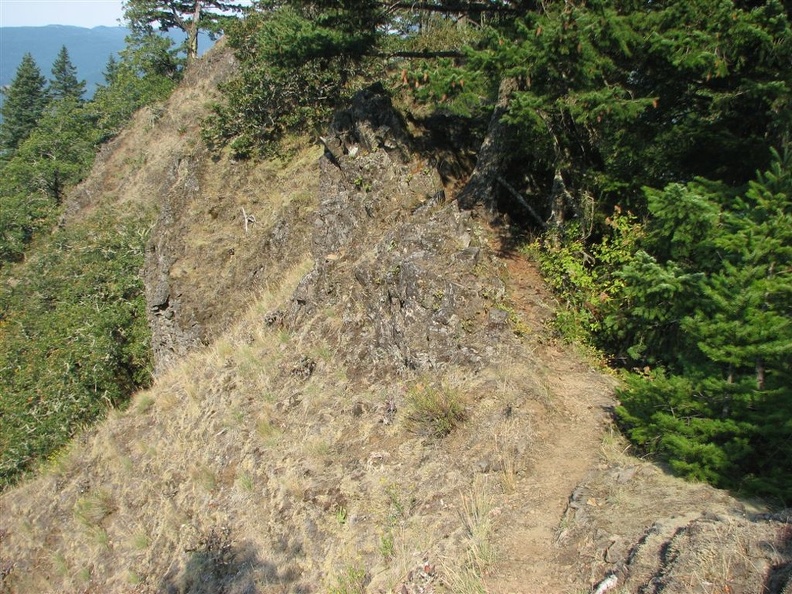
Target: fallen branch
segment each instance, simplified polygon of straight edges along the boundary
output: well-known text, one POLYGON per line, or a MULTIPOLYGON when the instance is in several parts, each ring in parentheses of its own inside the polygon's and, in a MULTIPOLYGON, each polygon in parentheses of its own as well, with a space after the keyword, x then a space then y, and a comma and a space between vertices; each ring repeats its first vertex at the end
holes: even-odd
POLYGON ((249 233, 248 232, 248 227, 249 223, 253 225, 256 221, 255 215, 248 215, 242 206, 242 213, 244 222, 244 226, 245 234, 249 233))
POLYGON ((546 229, 547 225, 533 208, 516 189, 511 186, 500 174, 496 179, 504 188, 510 192, 513 196, 532 216, 542 229, 546 229))

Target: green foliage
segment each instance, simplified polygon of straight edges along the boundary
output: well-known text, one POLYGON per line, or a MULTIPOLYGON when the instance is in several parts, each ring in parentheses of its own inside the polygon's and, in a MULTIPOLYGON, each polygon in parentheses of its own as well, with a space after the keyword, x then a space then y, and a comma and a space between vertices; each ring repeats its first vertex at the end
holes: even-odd
POLYGON ((127 46, 121 53, 118 61, 112 58, 108 62, 105 74, 106 84, 98 89, 92 102, 92 107, 98 116, 98 124, 103 141, 117 134, 133 113, 142 107, 167 98, 180 80, 184 61, 178 58, 178 50, 173 47, 173 43, 169 38, 153 34, 134 34, 127 38, 127 46))
POLYGON ((467 62, 464 52, 458 52, 462 48, 477 46, 482 40, 482 28, 473 26, 469 19, 453 20, 433 15, 420 20, 420 28, 414 22, 417 18, 398 21, 406 29, 402 34, 388 36, 383 41, 383 52, 396 56, 426 54, 428 58, 405 59, 393 64, 393 86, 398 89, 407 90, 418 104, 426 105, 466 117, 475 117, 485 111, 494 94, 495 85, 490 77, 479 71, 466 66, 467 62), (461 54, 454 57, 445 56, 449 51, 461 54))
POLYGON ((397 85, 405 86, 419 104, 426 104, 465 117, 476 117, 483 112, 492 94, 488 79, 478 73, 456 65, 456 61, 450 58, 440 58, 431 60, 420 60, 406 64, 398 76, 397 85))
POLYGON ((35 233, 51 224, 55 211, 54 206, 46 197, 39 195, 30 196, 13 188, 2 187, 6 184, 0 184, 0 271, 6 263, 21 261, 24 257, 25 252, 35 233))
MULTIPOLYGON (((54 228, 65 192, 89 173, 99 143, 117 132, 133 111, 146 103, 165 98, 175 84, 181 68, 169 41, 155 36, 133 37, 119 61, 108 63, 107 84, 90 103, 81 100, 82 84, 78 81, 64 49, 53 67, 52 100, 40 109, 23 136, 14 111, 9 111, 13 125, 4 129, 7 138, 17 133, 17 145, 6 147, 0 173, 0 412, 0 488, 12 483, 36 463, 64 445, 80 428, 99 419, 110 406, 122 405, 133 392, 149 383, 149 335, 142 284, 137 273, 142 267, 148 214, 128 211, 122 215, 99 211, 54 233, 42 233, 54 228)), ((31 60, 23 60, 21 80, 36 91, 28 96, 43 97, 43 79, 31 69, 31 60)), ((23 96, 19 87, 10 96, 23 96)))
POLYGON ((148 330, 143 289, 138 273, 143 263, 146 234, 139 232, 142 220, 131 216, 121 219, 107 213, 99 213, 81 225, 73 225, 40 242, 36 251, 23 263, 3 269, 0 297, 0 408, 0 486, 8 485, 36 462, 65 444, 80 428, 102 416, 108 407, 122 404, 134 390, 149 382, 148 330))
POLYGON ((0 124, 0 158, 6 158, 14 152, 19 145, 30 133, 35 127, 47 103, 47 99, 45 87, 46 79, 42 76, 39 68, 30 54, 25 54, 9 87, 3 90, 4 100, 0 110, 2 117, 0 124))
POLYGON ((3 114, 7 119, 0 126, 0 137, 12 142, 6 148, 0 168, 0 265, 21 260, 28 245, 39 231, 52 225, 66 190, 83 179, 91 167, 98 145, 118 132, 134 111, 147 103, 165 98, 175 86, 181 68, 169 40, 154 35, 130 38, 128 47, 123 51, 119 62, 113 61, 108 64, 107 86, 99 89, 93 101, 86 103, 81 100, 83 84, 77 80, 65 49, 59 55, 53 68, 54 77, 50 87, 53 97, 47 104, 44 82, 31 58, 22 59, 16 83, 9 88, 3 114), (24 108, 21 112, 16 107, 21 101, 24 108))
POLYGON ((549 235, 525 247, 523 251, 538 260, 542 274, 562 301, 562 305, 557 312, 554 321, 555 328, 569 341, 595 345, 606 331, 606 318, 612 307, 622 301, 627 286, 620 274, 621 269, 636 258, 637 243, 643 234, 642 226, 634 216, 617 208, 605 222, 608 231, 599 242, 589 246, 578 226, 570 225, 565 228, 562 236, 549 235))
POLYGON ((331 112, 349 92, 355 78, 362 70, 355 53, 366 37, 346 37, 341 30, 335 30, 324 25, 325 20, 312 18, 303 11, 287 6, 268 13, 256 13, 228 29, 228 41, 240 62, 240 75, 222 87, 225 101, 214 106, 213 113, 204 123, 204 141, 216 151, 228 145, 236 157, 249 157, 268 152, 288 132, 312 130, 327 121, 331 112))
POLYGON ((82 103, 73 98, 66 98, 52 103, 41 116, 37 126, 30 133, 0 170, 0 269, 6 263, 21 260, 28 245, 39 231, 51 226, 66 188, 80 181, 88 171, 94 158, 98 137, 92 112, 82 103))
POLYGON ((94 112, 74 97, 68 97, 52 103, 40 118, 37 126, 19 147, 16 153, 3 170, 3 185, 25 195, 46 197, 55 205, 60 204, 66 188, 77 183, 86 175, 92 164, 99 139, 94 112))
POLYGON ((50 99, 55 101, 67 99, 81 100, 85 90, 86 82, 77 80, 77 70, 71 62, 67 49, 64 45, 59 52, 52 67, 52 78, 49 85, 49 95, 50 99))
POLYGON ((643 215, 645 204, 642 186, 663 187, 671 182, 688 182, 698 175, 734 185, 748 182, 754 171, 769 164, 769 146, 778 146, 788 135, 792 80, 786 67, 792 57, 792 33, 782 3, 771 0, 747 8, 727 0, 671 1, 647 5, 620 0, 599 0, 585 3, 549 2, 513 21, 513 26, 490 29, 490 41, 471 55, 470 68, 513 80, 517 89, 510 102, 508 119, 521 138, 521 151, 511 167, 530 180, 530 192, 563 199, 554 207, 555 223, 563 225, 573 217, 590 225, 588 206, 593 196, 602 212, 617 205, 643 215), (556 191, 560 180, 566 192, 556 191))
POLYGON ((764 493, 787 500, 792 496, 790 430, 792 370, 792 220, 790 216, 790 157, 773 152, 773 147, 785 147, 790 139, 792 31, 784 4, 775 0, 747 4, 725 0, 676 1, 649 4, 620 0, 596 0, 588 3, 546 2, 538 9, 488 29, 488 41, 471 53, 467 68, 514 83, 507 119, 520 138, 520 150, 506 163, 510 176, 523 178, 522 186, 553 225, 544 240, 535 245, 545 275, 567 305, 556 321, 565 334, 605 349, 617 363, 632 371, 621 395, 620 422, 633 442, 664 457, 675 472, 722 486, 764 493), (646 218, 643 224, 620 214, 629 211, 646 218))
POLYGON ((787 501, 792 494, 792 422, 792 254, 792 156, 775 154, 770 170, 760 174, 740 193, 719 184, 693 182, 685 186, 671 185, 663 192, 648 192, 653 217, 640 255, 619 274, 625 283, 624 302, 609 318, 610 325, 617 329, 629 363, 655 370, 629 377, 616 415, 633 442, 666 458, 676 472, 721 486, 766 494, 787 501))
POLYGON ((194 59, 198 56, 198 31, 204 30, 214 34, 219 34, 231 18, 230 13, 242 11, 242 5, 224 0, 195 0, 188 2, 180 0, 124 0, 123 5, 125 20, 135 35, 150 35, 156 31, 166 32, 172 29, 179 29, 186 33, 188 38, 184 43, 188 61, 194 59))

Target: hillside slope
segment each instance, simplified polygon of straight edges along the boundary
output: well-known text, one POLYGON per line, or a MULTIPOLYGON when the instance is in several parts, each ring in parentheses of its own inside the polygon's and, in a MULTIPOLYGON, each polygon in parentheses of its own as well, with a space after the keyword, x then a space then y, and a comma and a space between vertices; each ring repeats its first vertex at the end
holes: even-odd
POLYGON ((458 209, 426 154, 419 155, 388 98, 374 89, 362 93, 334 119, 324 146, 296 146, 290 159, 253 164, 211 158, 197 138, 198 119, 215 86, 234 66, 222 48, 197 64, 175 95, 161 109, 148 111, 108 149, 74 197, 63 225, 105 200, 122 208, 131 201, 153 203, 159 207, 145 274, 159 372, 154 387, 76 441, 34 478, 0 496, 0 590, 6 592, 483 592, 504 593, 587 592, 611 574, 623 592, 787 592, 792 565, 786 517, 749 509, 723 492, 673 479, 652 464, 630 456, 609 422, 615 382, 555 340, 545 326, 554 302, 532 265, 511 252, 508 225, 484 212, 458 209))

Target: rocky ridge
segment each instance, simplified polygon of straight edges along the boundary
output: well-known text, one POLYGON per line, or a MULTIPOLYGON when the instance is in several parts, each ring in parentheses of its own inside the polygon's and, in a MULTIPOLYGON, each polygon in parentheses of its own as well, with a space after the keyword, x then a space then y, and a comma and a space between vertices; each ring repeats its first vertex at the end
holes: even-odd
POLYGON ((769 513, 706 486, 683 483, 630 453, 609 424, 615 381, 556 340, 544 325, 555 304, 532 265, 510 251, 510 229, 504 218, 457 207, 425 150, 420 151, 387 96, 377 87, 360 93, 316 145, 297 147, 290 161, 248 164, 212 158, 196 140, 196 107, 207 99, 189 81, 221 80, 231 63, 222 50, 203 62, 147 128, 147 114, 106 155, 76 197, 67 221, 98 199, 153 200, 159 206, 145 273, 158 370, 156 385, 64 452, 38 477, 0 496, 0 591, 17 592, 505 592, 789 592, 792 563, 787 516, 769 513))

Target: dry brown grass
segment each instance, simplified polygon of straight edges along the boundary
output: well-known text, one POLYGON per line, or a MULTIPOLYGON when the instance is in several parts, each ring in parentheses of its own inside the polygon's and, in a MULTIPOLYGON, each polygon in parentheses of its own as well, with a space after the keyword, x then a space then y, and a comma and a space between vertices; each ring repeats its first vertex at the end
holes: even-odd
POLYGON ((450 591, 456 594, 486 594, 486 588, 481 578, 495 559, 495 549, 492 540, 492 525, 493 497, 486 481, 477 476, 467 494, 462 494, 460 509, 460 518, 466 534, 466 548, 464 556, 444 561, 444 570, 450 591))
MULTIPOLYGON (((50 461, 41 475, 0 496, 0 562, 12 559, 15 568, 2 585, 12 592, 300 591, 361 592, 364 571, 369 591, 433 588, 438 592, 485 592, 484 574, 502 559, 494 554, 507 519, 524 521, 527 501, 541 511, 532 473, 540 456, 552 451, 555 427, 585 427, 594 435, 599 429, 585 404, 608 391, 604 383, 562 350, 543 344, 527 304, 509 296, 522 336, 505 331, 495 344, 482 344, 479 366, 436 365, 430 377, 407 370, 383 372, 371 361, 356 362, 371 375, 346 369, 349 319, 363 320, 369 310, 350 295, 320 307, 298 329, 267 324, 271 311, 288 309, 294 289, 314 263, 307 256, 311 227, 283 258, 260 263, 270 267, 246 290, 232 291, 247 266, 235 262, 265 260, 259 250, 278 221, 307 226, 316 205, 318 148, 300 139, 285 160, 262 163, 208 162, 199 143, 188 139, 212 85, 178 91, 153 127, 150 112, 139 114, 140 130, 124 133, 85 188, 119 205, 173 200, 185 219, 179 234, 188 248, 167 272, 207 307, 230 310, 211 336, 211 345, 175 360, 125 412, 117 412, 50 461), (574 368, 578 406, 568 406, 569 368, 574 368), (224 282, 216 286, 200 274, 203 258, 224 282), (305 359, 314 362, 310 374, 293 373, 305 359), (255 218, 245 230, 241 209, 255 218), (198 190, 178 194, 193 183, 198 190)), ((645 517, 650 495, 626 483, 617 494, 620 509, 645 517)), ((603 443, 604 464, 628 464, 626 454, 603 443)), ((506 270, 486 253, 477 278, 506 270)), ((711 558, 708 565, 724 572, 736 567, 734 560, 711 558)), ((547 469, 579 452, 565 449, 544 464, 547 469)), ((560 502, 567 499, 548 482, 542 487, 560 502)), ((619 518, 597 519, 611 531, 619 518)), ((651 485, 673 492, 659 477, 651 485)), ((355 266, 352 256, 334 266, 355 266)), ((484 235, 473 220, 471 234, 484 235)))

